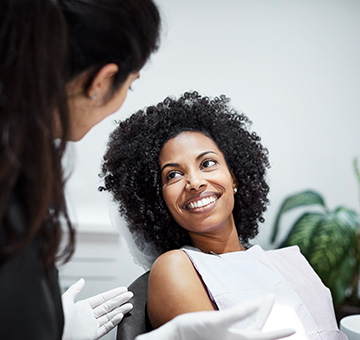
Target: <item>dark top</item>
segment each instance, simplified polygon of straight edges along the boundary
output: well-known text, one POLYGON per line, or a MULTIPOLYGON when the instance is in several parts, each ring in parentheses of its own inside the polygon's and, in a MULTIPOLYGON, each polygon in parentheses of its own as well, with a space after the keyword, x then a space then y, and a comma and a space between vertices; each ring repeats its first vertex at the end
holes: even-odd
MULTIPOLYGON (((21 340, 25 339, 30 340, 46 340, 61 339, 64 324, 64 320, 59 286, 57 269, 55 267, 44 273, 41 257, 41 248, 39 240, 36 237, 33 241, 9 258, 4 263, 0 263, 0 340, 21 340)), ((26 227, 26 223, 19 199, 13 197, 9 206, 10 216, 12 223, 16 228, 18 234, 23 233, 26 227)), ((6 225, 0 226, 0 248, 6 244, 6 225)))

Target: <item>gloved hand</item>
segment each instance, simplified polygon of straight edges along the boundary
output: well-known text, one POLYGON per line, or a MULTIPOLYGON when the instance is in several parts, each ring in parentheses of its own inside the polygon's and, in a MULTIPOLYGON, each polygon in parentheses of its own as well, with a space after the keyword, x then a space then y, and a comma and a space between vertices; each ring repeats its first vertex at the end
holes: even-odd
POLYGON ((245 305, 237 306, 225 311, 214 311, 198 312, 183 314, 175 318, 161 327, 149 333, 138 336, 135 340, 165 340, 169 339, 176 340, 269 340, 279 339, 296 333, 293 329, 284 329, 268 332, 262 332, 261 330, 269 315, 274 302, 274 295, 269 295, 263 300, 250 303, 245 305), (251 323, 244 329, 229 329, 233 323, 241 320, 252 315, 251 323))
POLYGON ((64 330, 62 340, 97 340, 106 334, 119 324, 125 314, 130 311, 133 307, 131 303, 127 303, 132 297, 134 293, 127 291, 127 287, 121 287, 113 289, 89 298, 75 302, 76 297, 84 287, 85 283, 85 279, 81 279, 74 284, 62 295, 62 299, 65 321, 64 330))

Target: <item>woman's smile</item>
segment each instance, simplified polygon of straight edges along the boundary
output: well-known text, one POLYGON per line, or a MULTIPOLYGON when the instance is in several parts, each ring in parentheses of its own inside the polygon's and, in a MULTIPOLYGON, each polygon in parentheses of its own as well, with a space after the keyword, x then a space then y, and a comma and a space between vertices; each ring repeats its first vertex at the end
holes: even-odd
POLYGON ((216 205, 217 200, 219 199, 220 195, 212 193, 204 193, 201 195, 190 199, 183 205, 183 209, 185 209, 191 212, 198 213, 200 213, 204 211, 208 211, 215 207, 216 205))

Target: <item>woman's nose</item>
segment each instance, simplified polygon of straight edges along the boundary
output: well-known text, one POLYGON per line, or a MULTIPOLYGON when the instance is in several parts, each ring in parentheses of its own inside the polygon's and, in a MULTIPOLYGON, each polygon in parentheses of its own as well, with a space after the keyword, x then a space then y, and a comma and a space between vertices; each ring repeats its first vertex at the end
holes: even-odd
POLYGON ((188 190, 198 191, 203 189, 206 188, 206 182, 202 175, 201 174, 195 173, 191 174, 190 173, 187 177, 187 184, 186 186, 188 190))

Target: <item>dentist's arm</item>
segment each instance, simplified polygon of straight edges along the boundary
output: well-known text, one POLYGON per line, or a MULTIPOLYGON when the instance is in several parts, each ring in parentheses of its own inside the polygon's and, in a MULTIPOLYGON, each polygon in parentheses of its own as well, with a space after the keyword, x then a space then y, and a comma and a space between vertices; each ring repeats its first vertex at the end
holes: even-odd
POLYGON ((274 296, 268 296, 262 301, 254 302, 239 306, 233 308, 225 311, 198 312, 183 314, 175 318, 161 327, 149 333, 138 336, 135 340, 186 340, 190 339, 195 340, 273 340, 289 336, 295 333, 293 329, 283 329, 270 332, 262 332, 262 328, 268 317, 272 308, 274 301, 274 296), (251 316, 251 321, 245 329, 239 330, 231 329, 231 324, 251 316))
POLYGON ((130 311, 133 307, 131 303, 127 303, 132 297, 134 293, 127 291, 127 287, 121 287, 113 289, 89 298, 75 302, 76 297, 84 287, 85 283, 84 279, 81 279, 74 284, 62 295, 62 299, 65 321, 64 330, 62 340, 97 340, 106 334, 119 324, 125 314, 130 311))

